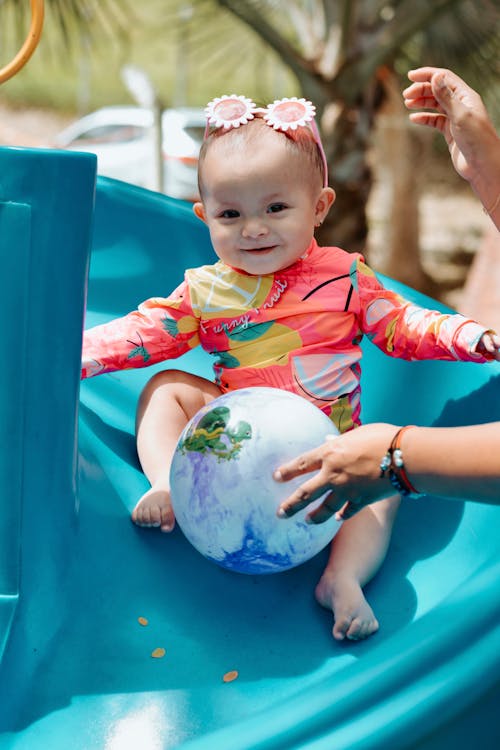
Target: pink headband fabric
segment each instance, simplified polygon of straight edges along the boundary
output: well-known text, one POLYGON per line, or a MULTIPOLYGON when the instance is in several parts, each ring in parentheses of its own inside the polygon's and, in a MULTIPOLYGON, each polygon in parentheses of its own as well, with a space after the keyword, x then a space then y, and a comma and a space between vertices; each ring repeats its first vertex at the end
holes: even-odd
POLYGON ((262 115, 262 119, 273 129, 282 131, 295 130, 299 127, 309 127, 320 152, 324 170, 324 187, 328 186, 328 167, 325 153, 315 119, 316 108, 310 101, 295 97, 276 100, 264 108, 260 108, 250 99, 241 95, 231 94, 216 98, 207 104, 205 111, 207 122, 205 132, 205 138, 207 137, 211 126, 227 130, 245 125, 258 114, 262 115))

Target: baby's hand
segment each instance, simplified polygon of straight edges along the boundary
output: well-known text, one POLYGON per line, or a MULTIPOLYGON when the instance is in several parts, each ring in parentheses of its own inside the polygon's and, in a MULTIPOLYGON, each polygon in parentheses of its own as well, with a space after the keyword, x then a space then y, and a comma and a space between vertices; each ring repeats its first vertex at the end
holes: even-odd
POLYGON ((478 353, 489 359, 500 361, 500 336, 492 332, 486 332, 481 338, 477 345, 476 350, 478 353))

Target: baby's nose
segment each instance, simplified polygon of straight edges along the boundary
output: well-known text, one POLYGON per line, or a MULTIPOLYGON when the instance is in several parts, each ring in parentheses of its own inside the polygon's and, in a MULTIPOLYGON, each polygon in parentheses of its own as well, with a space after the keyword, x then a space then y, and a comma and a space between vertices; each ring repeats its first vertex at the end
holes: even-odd
POLYGON ((242 233, 244 237, 250 238, 254 238, 264 236, 269 232, 265 223, 265 222, 257 218, 248 218, 243 227, 242 233))

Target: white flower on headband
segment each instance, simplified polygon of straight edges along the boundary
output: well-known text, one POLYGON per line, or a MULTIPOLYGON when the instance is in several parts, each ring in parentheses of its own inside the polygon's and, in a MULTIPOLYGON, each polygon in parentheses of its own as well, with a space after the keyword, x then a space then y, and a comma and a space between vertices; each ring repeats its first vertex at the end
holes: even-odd
POLYGON ((208 124, 213 125, 218 128, 223 127, 224 129, 235 128, 248 123, 248 121, 254 118, 253 112, 256 110, 256 104, 250 99, 241 95, 231 94, 216 98, 209 102, 205 109, 205 113, 207 117, 208 124))
POLYGON ((304 127, 310 122, 314 120, 316 110, 314 105, 309 101, 302 98, 293 97, 275 100, 272 104, 268 105, 263 116, 267 123, 275 129, 285 131, 289 129, 295 130, 299 127, 304 127))

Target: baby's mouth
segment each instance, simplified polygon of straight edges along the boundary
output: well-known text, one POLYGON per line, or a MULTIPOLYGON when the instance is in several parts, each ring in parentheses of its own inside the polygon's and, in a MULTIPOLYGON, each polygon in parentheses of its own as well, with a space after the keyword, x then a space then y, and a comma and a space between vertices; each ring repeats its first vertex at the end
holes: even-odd
POLYGON ((244 252, 254 254, 261 254, 271 252, 276 249, 277 245, 271 245, 273 246, 268 246, 252 248, 243 248, 244 252))

